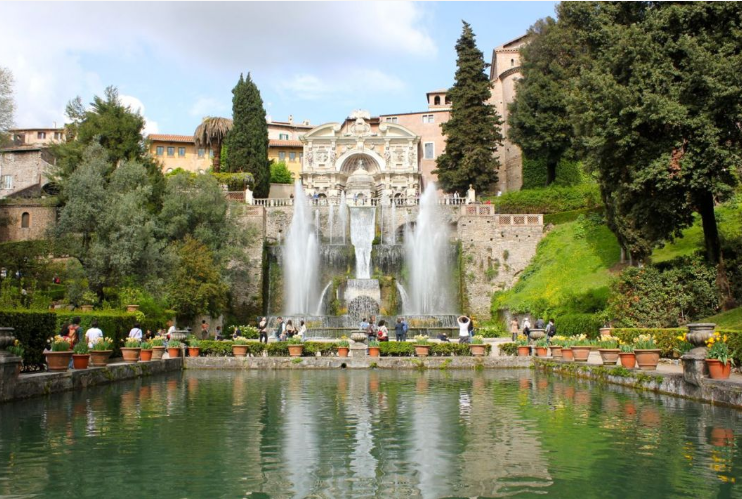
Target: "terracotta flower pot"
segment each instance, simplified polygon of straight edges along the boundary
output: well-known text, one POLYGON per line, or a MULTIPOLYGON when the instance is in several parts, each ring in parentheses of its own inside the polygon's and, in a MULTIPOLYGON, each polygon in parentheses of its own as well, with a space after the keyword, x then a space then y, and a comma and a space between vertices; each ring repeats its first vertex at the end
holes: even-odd
POLYGON ((427 357, 429 354, 430 346, 428 345, 414 345, 415 351, 416 356, 421 357, 427 357))
POLYGON ((200 347, 189 347, 188 349, 188 353, 189 357, 198 357, 200 354, 200 347))
POLYGON ((90 350, 90 356, 91 356, 89 365, 93 367, 105 367, 109 358, 112 353, 112 350, 90 350))
POLYGON ((137 311, 139 309, 139 305, 127 305, 127 312, 129 313, 133 313, 137 311))
POLYGON ((304 345, 298 344, 290 344, 289 346, 288 344, 289 355, 292 357, 301 357, 302 355, 304 345))
POLYGON ((380 357, 380 348, 378 347, 368 347, 368 353, 370 357, 380 357))
POLYGON ((81 307, 81 311, 84 312, 91 312, 93 309, 93 305, 82 305, 81 307))
POLYGON ((163 356, 165 351, 165 347, 163 346, 154 346, 152 349, 152 355, 151 360, 161 360, 163 356))
POLYGON ((562 347, 560 346, 552 346, 551 349, 551 353, 553 358, 562 358, 562 347))
POLYGON ((573 346, 572 351, 573 357, 575 362, 587 362, 591 351, 591 346, 573 346))
POLYGON ((124 362, 134 363, 139 361, 140 354, 141 350, 139 347, 135 348, 122 347, 121 349, 122 355, 124 362))
POLYGON ((734 446, 734 434, 733 430, 728 428, 724 428, 714 427, 711 431, 710 439, 713 446, 719 446, 730 447, 734 446))
POLYGON ((151 349, 142 349, 140 355, 140 361, 143 362, 148 362, 152 360, 153 354, 153 350, 151 349))
POLYGON ((547 347, 536 347, 535 350, 536 352, 536 356, 541 357, 546 357, 547 355, 547 347))
POLYGON ((517 348, 518 356, 525 357, 530 356, 531 351, 531 347, 529 346, 518 346, 517 348))
POLYGON ((232 349, 233 356, 238 357, 246 357, 247 353, 248 347, 247 345, 234 345, 233 344, 232 349))
POLYGON ((573 352, 571 348, 564 348, 563 346, 562 351, 562 356, 563 360, 568 361, 573 361, 574 359, 573 352))
POLYGON ((656 370, 657 364, 658 366, 661 350, 659 349, 635 349, 634 352, 636 357, 636 361, 639 368, 643 370, 656 370))
POLYGON ((72 358, 73 360, 73 365, 74 369, 79 370, 87 369, 89 364, 90 356, 89 354, 73 354, 72 358))
POLYGON ((43 353, 46 357, 47 365, 49 371, 67 371, 73 352, 70 350, 66 351, 60 351, 56 352, 52 351, 43 353))
POLYGON ((349 349, 349 347, 338 347, 337 349, 339 358, 340 357, 348 357, 349 349))
POLYGON ((172 348, 167 348, 169 357, 172 358, 176 358, 180 356, 181 349, 179 347, 176 347, 172 348))
POLYGON ((603 363, 603 365, 616 365, 618 361, 618 354, 620 353, 620 349, 598 349, 603 363))
POLYGON ((486 351, 486 346, 483 344, 471 344, 469 345, 472 356, 481 357, 485 355, 486 351))
POLYGON ((731 363, 729 360, 726 364, 722 364, 720 360, 714 359, 708 359, 707 357, 706 361, 711 379, 728 379, 730 375, 731 371, 731 363))
POLYGON ((621 352, 618 354, 620 359, 622 367, 629 369, 635 368, 636 362, 636 355, 632 352, 621 352))

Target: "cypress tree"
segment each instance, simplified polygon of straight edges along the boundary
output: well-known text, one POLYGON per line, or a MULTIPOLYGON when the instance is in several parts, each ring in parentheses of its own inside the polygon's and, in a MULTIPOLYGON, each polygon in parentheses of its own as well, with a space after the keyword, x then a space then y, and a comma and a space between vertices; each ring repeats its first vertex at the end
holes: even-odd
POLYGON ((438 175, 440 186, 447 191, 463 192, 472 184, 477 190, 488 191, 498 180, 499 160, 494 156, 498 146, 502 145, 501 120, 494 108, 486 103, 491 94, 491 82, 484 71, 490 65, 484 62, 483 54, 476 46, 475 37, 468 23, 463 22, 463 32, 456 45, 457 57, 457 68, 454 85, 448 92, 452 105, 451 116, 448 122, 441 125, 447 140, 445 152, 437 158, 437 168, 433 173, 438 175))
POLYGON ((268 157, 268 132, 266 120, 266 114, 260 92, 248 73, 246 80, 242 75, 233 90, 233 126, 226 138, 225 145, 229 152, 227 169, 231 172, 248 172, 252 174, 255 182, 254 189, 256 197, 267 197, 270 186, 270 171, 268 157))

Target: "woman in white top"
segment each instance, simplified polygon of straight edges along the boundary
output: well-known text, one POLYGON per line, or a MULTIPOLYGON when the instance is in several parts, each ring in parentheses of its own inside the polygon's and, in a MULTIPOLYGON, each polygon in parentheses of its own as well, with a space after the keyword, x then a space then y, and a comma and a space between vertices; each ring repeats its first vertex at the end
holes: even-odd
POLYGON ((459 326, 459 343, 470 343, 469 325, 470 319, 465 316, 461 316, 457 319, 459 326))
POLYGON ((91 328, 86 332, 85 336, 88 343, 88 347, 92 348, 99 339, 103 337, 102 331, 98 328, 98 324, 97 320, 93 320, 91 324, 91 328))
POLYGON ((142 339, 142 331, 139 324, 137 323, 136 323, 129 333, 129 338, 133 338, 138 340, 141 341, 142 339))
POLYGON ((307 330, 305 323, 305 321, 301 320, 300 325, 297 335, 298 333, 299 338, 301 338, 303 342, 304 341, 307 330))

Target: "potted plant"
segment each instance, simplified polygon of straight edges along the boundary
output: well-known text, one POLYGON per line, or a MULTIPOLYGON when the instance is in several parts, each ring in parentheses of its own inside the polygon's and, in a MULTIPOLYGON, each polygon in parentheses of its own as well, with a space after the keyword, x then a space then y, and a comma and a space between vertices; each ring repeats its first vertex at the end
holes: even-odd
POLYGON ((151 341, 144 341, 141 343, 140 362, 149 362, 152 360, 153 352, 153 346, 151 341))
POLYGON ((475 335, 472 339, 469 345, 470 351, 473 356, 477 357, 481 357, 485 356, 486 352, 486 347, 484 343, 484 337, 481 335, 475 335))
POLYGON ((416 356, 421 357, 426 357, 429 355, 430 347, 429 340, 428 336, 424 335, 418 335, 414 337, 415 341, 414 345, 415 351, 416 356))
POLYGON ((565 339, 563 342, 562 351, 562 359, 566 361, 573 361, 574 359, 572 348, 573 340, 569 340, 565 339))
POLYGON ((623 367, 629 369, 633 369, 636 364, 636 357, 634 352, 633 345, 625 343, 620 343, 619 347, 620 351, 619 354, 619 358, 623 367))
POLYGON ((152 350, 152 355, 151 360, 161 360, 164 354, 165 350, 165 343, 166 339, 161 336, 156 336, 151 340, 152 350))
POLYGON ((67 371, 72 355, 73 355, 71 343, 69 338, 58 335, 47 341, 49 342, 49 350, 44 352, 46 359, 49 372, 50 371, 67 371))
POLYGON ((94 304, 98 303, 98 298, 97 294, 89 290, 83 293, 80 301, 81 305, 81 310, 84 312, 89 312, 93 310, 94 304))
POLYGON ((232 350, 233 356, 238 357, 247 357, 248 345, 249 342, 247 338, 243 337, 237 337, 233 339, 232 350))
POLYGON ((17 364, 16 375, 20 374, 23 364, 23 357, 25 352, 25 348, 22 345, 18 339, 15 339, 12 345, 6 347, 6 351, 12 355, 21 358, 21 362, 17 364))
POLYGON ((728 379, 731 372, 731 368, 734 364, 729 346, 727 342, 728 338, 727 335, 722 336, 716 331, 706 342, 708 349, 706 360, 707 365, 709 370, 709 374, 712 379, 728 379))
POLYGON ((301 357, 302 355, 304 346, 301 338, 297 336, 293 336, 287 340, 289 355, 292 357, 301 357))
POLYGON ((104 337, 97 340, 90 349, 90 366, 97 367, 105 367, 109 358, 112 353, 113 339, 104 337))
POLYGON ((88 344, 84 341, 80 341, 73 349, 73 353, 72 357, 73 361, 73 366, 75 370, 80 370, 88 368, 90 357, 88 344))
POLYGON ((340 340, 337 344, 337 349, 339 358, 340 357, 348 357, 349 349, 349 342, 347 337, 346 336, 342 336, 340 340))
POLYGON ((643 334, 634 339, 634 351, 636 358, 636 362, 639 369, 646 370, 655 370, 659 362, 661 350, 656 347, 656 344, 652 336, 648 334, 643 334))
POLYGON ((616 365, 618 361, 620 350, 618 347, 618 339, 608 335, 602 335, 597 342, 598 347, 598 351, 602 359, 603 365, 616 365))
POLYGON ((562 359, 562 349, 564 341, 566 338, 562 336, 554 336, 551 340, 551 344, 550 346, 552 357, 562 359))
POLYGON ((189 357, 198 357, 200 354, 201 345, 201 341, 192 336, 187 339, 188 347, 188 353, 189 357))
POLYGON ((540 338, 535 343, 535 352, 536 356, 541 357, 546 357, 548 349, 548 340, 545 338, 540 338))
POLYGON ((167 347, 169 358, 176 358, 180 356, 182 344, 179 340, 170 340, 167 347))
POLYGON ((122 340, 124 343, 124 347, 121 348, 122 356, 124 362, 133 363, 138 362, 140 356, 141 348, 141 341, 135 338, 127 338, 122 340))
POLYGON ((368 346, 368 353, 370 357, 380 357, 380 345, 378 341, 376 340, 370 340, 368 346))
POLYGON ((592 348, 592 344, 590 340, 589 341, 584 333, 575 337, 571 348, 574 361, 577 362, 587 362, 589 357, 590 352, 592 348))
POLYGON ((526 357, 531 355, 531 348, 529 344, 528 339, 525 335, 519 335, 516 341, 518 356, 522 356, 526 357))

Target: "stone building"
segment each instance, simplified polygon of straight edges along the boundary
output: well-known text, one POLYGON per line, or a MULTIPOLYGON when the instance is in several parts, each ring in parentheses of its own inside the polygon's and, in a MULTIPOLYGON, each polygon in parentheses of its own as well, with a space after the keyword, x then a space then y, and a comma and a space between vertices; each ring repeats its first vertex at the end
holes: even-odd
POLYGON ((48 173, 54 161, 51 155, 45 147, 38 144, 32 145, 20 145, 8 147, 0 150, 0 199, 10 196, 20 196, 27 197, 38 196, 49 181, 48 173))
POLYGON ((44 203, 42 199, 25 199, 16 201, 12 204, 0 204, 0 242, 36 240, 47 238, 47 231, 56 224, 57 208, 44 203))

